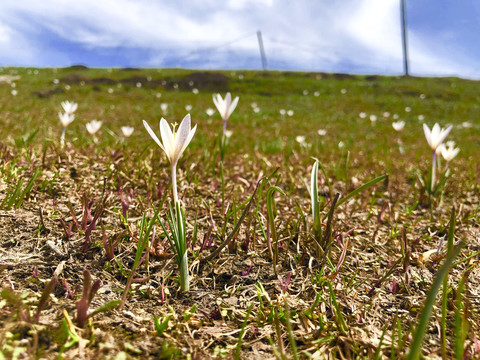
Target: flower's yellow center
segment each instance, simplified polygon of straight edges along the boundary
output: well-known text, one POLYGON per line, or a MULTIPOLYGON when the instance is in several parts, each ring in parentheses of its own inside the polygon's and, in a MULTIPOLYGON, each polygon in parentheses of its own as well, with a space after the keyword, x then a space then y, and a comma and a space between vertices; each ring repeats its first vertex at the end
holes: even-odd
POLYGON ((179 123, 175 122, 171 124, 173 128, 173 136, 175 140, 176 134, 177 136, 176 130, 176 126, 177 128, 178 124, 179 123))

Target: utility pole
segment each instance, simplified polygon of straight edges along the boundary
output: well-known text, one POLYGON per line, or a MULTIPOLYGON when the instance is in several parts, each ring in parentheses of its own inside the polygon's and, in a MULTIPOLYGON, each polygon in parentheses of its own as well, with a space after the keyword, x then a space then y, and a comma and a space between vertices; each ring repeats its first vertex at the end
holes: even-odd
POLYGON ((400 0, 401 6, 401 16, 402 38, 403 51, 404 69, 404 74, 405 76, 409 76, 408 58, 407 45, 407 32, 406 25, 405 4, 405 0, 400 0))
POLYGON ((267 69, 267 61, 263 44, 262 35, 260 29, 258 32, 257 30, 257 35, 259 46, 262 63, 263 69, 265 72, 267 69))

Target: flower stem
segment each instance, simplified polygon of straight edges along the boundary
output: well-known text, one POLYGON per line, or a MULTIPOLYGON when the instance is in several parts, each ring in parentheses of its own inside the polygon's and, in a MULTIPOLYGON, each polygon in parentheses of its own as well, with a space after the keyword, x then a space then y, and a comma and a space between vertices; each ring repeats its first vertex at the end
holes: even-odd
POLYGON ((435 180, 435 174, 436 156, 436 152, 437 151, 433 150, 432 168, 431 181, 431 192, 435 191, 434 190, 435 180))
POLYGON ((181 206, 178 199, 176 175, 176 163, 172 165, 171 171, 172 181, 172 189, 175 207, 175 213, 172 217, 172 223, 177 224, 172 228, 174 228, 172 236, 173 236, 175 245, 171 243, 171 245, 176 247, 177 264, 180 257, 181 257, 179 264, 181 291, 189 291, 189 281, 188 258, 185 234, 185 224, 183 220, 181 206))
POLYGON ((399 134, 397 141, 399 149, 399 152, 402 154, 406 153, 405 152, 404 148, 403 147, 403 143, 402 143, 400 135, 399 134))
POLYGON ((176 173, 176 164, 172 164, 171 172, 172 180, 172 189, 174 201, 174 204, 177 204, 178 200, 177 188, 176 173))
POLYGON ((225 189, 224 172, 224 167, 223 158, 221 162, 220 162, 221 180, 222 198, 222 213, 224 213, 225 195, 225 189))
POLYGON ((184 252, 180 265, 180 281, 181 291, 188 292, 189 290, 189 279, 188 260, 187 251, 184 252))
POLYGON ((223 128, 222 139, 226 138, 225 137, 226 129, 227 121, 225 118, 223 121, 223 128))
POLYGON ((61 135, 60 144, 61 142, 61 147, 63 148, 65 144, 65 137, 66 127, 63 127, 63 129, 61 135))

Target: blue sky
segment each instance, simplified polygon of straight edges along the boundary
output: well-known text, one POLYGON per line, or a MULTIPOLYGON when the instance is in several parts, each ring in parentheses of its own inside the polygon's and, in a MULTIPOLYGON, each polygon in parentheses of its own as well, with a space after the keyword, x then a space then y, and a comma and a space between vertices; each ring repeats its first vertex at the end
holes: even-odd
MULTIPOLYGON (((0 65, 33 66, 66 66, 77 64, 100 67, 177 67, 212 69, 261 69, 256 30, 262 31, 269 69, 361 73, 398 74, 402 72, 402 61, 399 0, 139 0, 1 0, 0 5, 0 65)), ((480 48, 477 43, 480 32, 480 0, 406 0, 407 10, 410 70, 413 75, 455 75, 468 78, 480 79, 480 48)))

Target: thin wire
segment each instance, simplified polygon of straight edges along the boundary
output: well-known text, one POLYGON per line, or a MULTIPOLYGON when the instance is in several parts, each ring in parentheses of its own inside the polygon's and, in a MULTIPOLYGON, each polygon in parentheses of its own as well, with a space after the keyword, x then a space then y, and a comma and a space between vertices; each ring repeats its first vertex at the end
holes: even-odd
POLYGON ((313 54, 317 54, 318 52, 318 50, 316 50, 302 46, 298 46, 298 44, 295 44, 269 37, 270 36, 264 36, 266 39, 271 41, 271 42, 287 46, 302 50, 313 54))
POLYGON ((219 45, 202 48, 199 48, 191 51, 185 54, 184 57, 189 57, 198 53, 199 53, 216 50, 227 46, 233 43, 235 43, 245 39, 254 35, 256 36, 256 32, 252 33, 249 33, 240 37, 221 44, 219 45))

